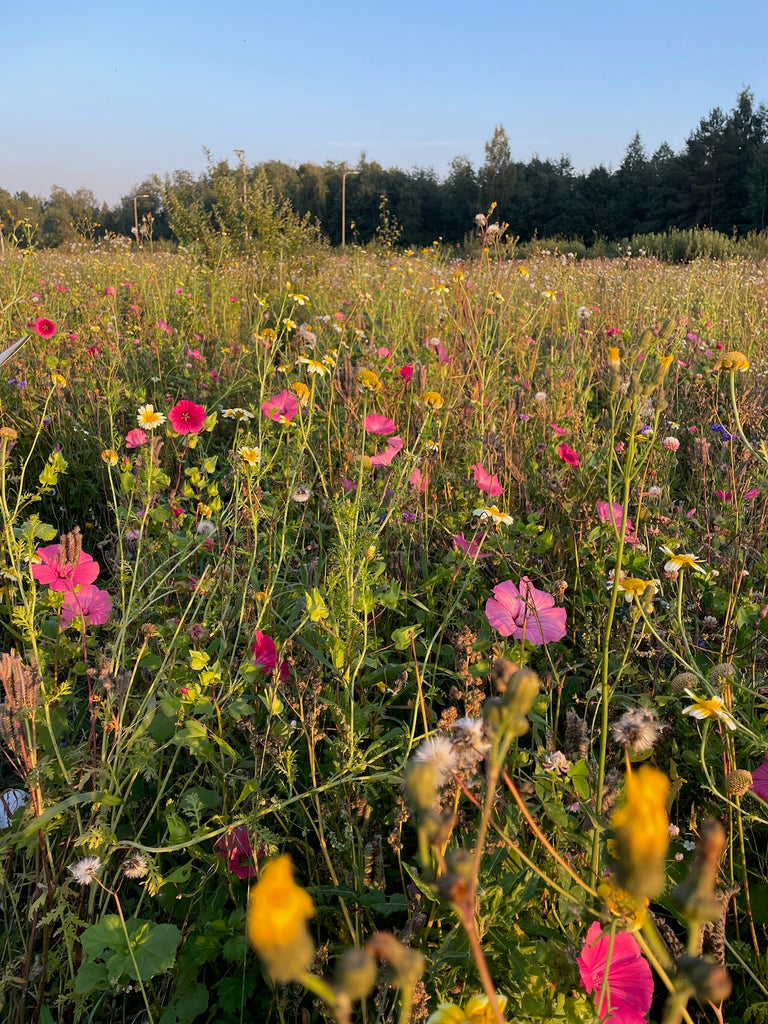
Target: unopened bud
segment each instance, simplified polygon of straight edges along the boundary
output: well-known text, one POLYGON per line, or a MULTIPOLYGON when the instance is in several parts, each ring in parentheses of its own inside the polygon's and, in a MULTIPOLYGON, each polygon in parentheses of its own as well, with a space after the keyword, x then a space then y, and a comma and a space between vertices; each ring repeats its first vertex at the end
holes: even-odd
POLYGON ((719 663, 710 670, 708 677, 709 682, 715 687, 720 688, 736 681, 738 674, 738 670, 732 664, 724 663, 719 663))
POLYGON ((389 932, 378 932, 366 943, 366 951, 386 961, 390 966, 392 973, 392 983, 394 987, 409 989, 418 981, 424 970, 424 958, 420 952, 406 947, 389 932))
POLYGON ((675 675, 671 681, 671 687, 674 693, 682 693, 687 689, 695 689, 699 687, 700 683, 699 677, 691 672, 683 672, 675 675))
POLYGON ((432 764, 411 759, 408 763, 405 771, 404 784, 406 802, 412 811, 423 811, 433 809, 437 796, 437 783, 435 769, 432 764))
POLYGON ((503 698, 503 706, 508 715, 525 715, 529 713, 539 692, 540 685, 538 675, 530 669, 521 668, 511 676, 508 682, 508 686, 503 698))
POLYGON ((518 670, 519 666, 508 660, 500 657, 494 660, 491 672, 491 679, 496 693, 501 694, 506 692, 510 678, 518 670))
POLYGON ((720 1004, 731 995, 732 985, 728 973, 724 967, 702 957, 697 957, 686 954, 678 960, 678 968, 693 988, 700 999, 715 1004, 720 1004))
POLYGON ((365 999, 374 989, 377 978, 377 965, 371 954, 367 950, 356 948, 349 948, 343 953, 338 962, 336 970, 336 987, 346 995, 353 1002, 365 999))
POLYGON ((725 786, 726 795, 731 796, 740 796, 747 792, 753 785, 753 778, 752 773, 746 770, 737 769, 730 772, 726 775, 725 786))

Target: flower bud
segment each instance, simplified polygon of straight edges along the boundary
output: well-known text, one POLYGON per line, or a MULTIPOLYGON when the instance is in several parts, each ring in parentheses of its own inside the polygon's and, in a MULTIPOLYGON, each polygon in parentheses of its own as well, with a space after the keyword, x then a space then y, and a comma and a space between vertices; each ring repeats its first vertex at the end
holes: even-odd
POLYGON ((430 763, 417 761, 411 758, 406 767, 404 780, 405 798, 410 809, 415 812, 430 810, 434 807, 437 796, 437 782, 434 766, 430 763))
POLYGON ((529 713, 539 692, 540 685, 538 675, 530 669, 521 668, 510 677, 507 688, 503 698, 503 706, 506 713, 510 715, 525 715, 529 713))
POLYGON ((719 1004, 731 995, 732 986, 728 973, 725 968, 704 958, 685 954, 678 961, 678 967, 686 979, 694 989, 696 994, 701 1000, 719 1004))
POLYGON ((349 948, 341 955, 336 968, 336 987, 341 991, 353 1002, 365 999, 372 992, 377 980, 377 965, 371 954, 367 950, 356 948, 349 948))
POLYGON ((753 778, 752 773, 746 770, 737 769, 727 773, 725 781, 725 787, 726 795, 731 796, 740 796, 747 792, 753 785, 753 778))

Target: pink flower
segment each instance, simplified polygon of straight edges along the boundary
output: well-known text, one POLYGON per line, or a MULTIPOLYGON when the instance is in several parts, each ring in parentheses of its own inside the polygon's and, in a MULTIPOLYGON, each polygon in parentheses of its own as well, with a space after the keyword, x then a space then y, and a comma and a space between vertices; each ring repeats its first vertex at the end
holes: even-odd
POLYGON ((462 551, 472 559, 479 558, 486 558, 491 557, 491 553, 484 553, 480 551, 482 539, 473 538, 471 541, 466 540, 463 533, 452 536, 453 548, 457 551, 462 551))
POLYGON ((104 290, 105 296, 116 296, 116 288, 113 286, 107 286, 104 290))
POLYGON ((254 862, 254 852, 247 827, 242 824, 219 838, 215 845, 215 852, 227 861, 228 870, 242 880, 248 879, 256 876, 258 872, 254 862))
POLYGON ((561 443, 557 448, 557 452, 559 456, 565 463, 574 468, 578 468, 580 464, 580 455, 566 443, 561 443))
POLYGON ((357 485, 354 481, 348 478, 342 476, 340 479, 341 483, 343 489, 348 492, 356 489, 357 485))
MULTIPOLYGON (((602 523, 611 521, 618 531, 620 528, 623 516, 623 505, 614 502, 610 504, 603 501, 596 502, 596 509, 598 517, 602 523)), ((628 518, 626 522, 626 526, 625 539, 627 543, 632 544, 638 543, 638 539, 634 531, 632 521, 628 518)))
POLYGON ((179 434, 196 434, 201 432, 205 424, 206 412, 203 406, 187 400, 181 400, 169 411, 168 418, 174 430, 179 434))
POLYGON ((391 354, 391 350, 386 347, 381 346, 377 350, 377 355, 382 358, 388 358, 391 354))
POLYGON ((493 588, 494 599, 487 600, 485 612, 490 625, 504 636, 512 636, 519 640, 526 640, 535 645, 545 644, 563 638, 566 633, 566 611, 562 608, 557 608, 551 595, 534 587, 528 577, 522 577, 518 587, 511 581, 506 581, 493 588))
POLYGON ((567 429, 562 428, 555 424, 550 424, 551 429, 558 435, 562 436, 567 434, 567 429))
POLYGON ((171 335, 172 330, 165 320, 159 319, 157 322, 157 327, 166 333, 171 335))
POLYGON ((285 682, 289 675, 289 669, 286 661, 279 661, 275 642, 273 638, 257 629, 254 634, 254 641, 252 648, 255 666, 264 674, 271 674, 279 665, 280 679, 285 682))
POLYGON ((265 401, 262 405, 262 411, 265 416, 276 422, 284 423, 288 423, 297 415, 299 408, 299 403, 297 397, 285 389, 280 393, 265 401))
POLYGON ((203 357, 199 349, 193 348, 188 348, 188 357, 191 359, 199 360, 203 358, 203 357))
POLYGON ((492 498, 503 494, 503 489, 500 484, 496 475, 491 476, 483 467, 480 462, 470 467, 474 471, 476 485, 480 491, 486 491, 492 498))
POLYGON ((372 414, 366 417, 365 424, 365 429, 367 433, 385 435, 394 434, 397 429, 393 420, 380 414, 372 414))
POLYGON ((33 331, 41 338, 48 339, 55 335, 57 330, 55 323, 48 319, 39 316, 31 325, 33 331))
POLYGON ((400 368, 399 372, 402 377, 407 381, 411 380, 414 372, 414 368, 412 364, 407 364, 400 368))
POLYGON ((126 436, 126 446, 129 450, 144 445, 148 440, 148 436, 145 431, 139 428, 131 429, 126 436))
POLYGON ((382 452, 372 457, 370 461, 373 466, 378 466, 389 465, 397 454, 404 446, 404 440, 398 435, 387 439, 387 448, 382 452))
POLYGON ((59 592, 72 592, 75 587, 92 584, 99 574, 99 566, 91 556, 81 551, 77 565, 62 562, 60 545, 54 544, 37 549, 37 556, 41 559, 41 563, 31 565, 31 572, 34 579, 41 584, 50 586, 51 590, 59 592))
POLYGON ((768 757, 763 764, 756 768, 752 773, 753 782, 750 788, 754 793, 764 801, 768 802, 768 757))
POLYGON ((581 955, 577 960, 582 982, 588 994, 594 993, 596 1006, 602 990, 606 973, 608 977, 603 996, 598 1007, 598 1014, 601 1021, 610 1020, 612 1024, 644 1024, 651 1005, 654 987, 650 966, 642 956, 636 939, 630 933, 620 932, 614 935, 612 943, 609 935, 601 935, 601 925, 596 921, 590 928, 581 955))
POLYGON ((85 584, 76 591, 68 591, 65 595, 64 601, 61 611, 61 626, 66 628, 74 624, 80 625, 80 620, 85 625, 99 625, 107 623, 112 609, 112 599, 106 590, 101 590, 91 584, 85 584))
POLYGON ((425 492, 428 486, 429 480, 429 474, 423 474, 419 468, 413 470, 409 480, 410 487, 418 488, 421 493, 425 492))
POLYGON ((758 496, 760 492, 758 488, 754 488, 742 494, 743 500, 748 500, 758 496))

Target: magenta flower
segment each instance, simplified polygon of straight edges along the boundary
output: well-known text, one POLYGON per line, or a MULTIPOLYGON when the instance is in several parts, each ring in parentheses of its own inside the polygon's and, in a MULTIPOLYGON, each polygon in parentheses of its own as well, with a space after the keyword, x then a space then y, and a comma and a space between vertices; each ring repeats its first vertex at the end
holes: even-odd
POLYGON ((146 432, 140 428, 131 429, 126 436, 126 447, 129 449, 133 449, 144 445, 148 440, 148 436, 146 432))
POLYGON ((262 405, 262 411, 265 416, 276 422, 284 423, 288 423, 297 415, 299 408, 299 403, 297 397, 285 389, 280 393, 265 401, 262 405))
POLYGON ((578 468, 580 464, 580 455, 566 443, 561 443, 557 448, 557 452, 560 458, 570 466, 574 468, 578 468))
POLYGON ((768 757, 763 764, 756 768, 752 773, 753 782, 750 788, 758 797, 767 802, 768 802, 768 757))
POLYGON ((387 439, 387 448, 382 452, 372 457, 370 461, 373 466, 378 466, 389 465, 398 452, 404 447, 404 440, 398 435, 387 439))
POLYGON ((487 600, 485 612, 490 625, 504 636, 511 636, 519 640, 525 640, 535 645, 539 645, 562 639, 566 633, 566 611, 562 608, 557 608, 551 595, 535 588, 527 577, 522 577, 518 586, 511 581, 506 581, 493 588, 494 598, 487 600))
POLYGON ((487 492, 492 498, 503 494, 503 489, 500 484, 496 475, 492 475, 485 471, 481 463, 478 463, 469 467, 474 471, 476 485, 480 491, 487 492))
POLYGON ((37 556, 41 559, 41 563, 31 565, 31 572, 34 579, 41 584, 50 586, 51 590, 59 592, 71 592, 77 586, 92 584, 99 574, 99 566, 91 556, 81 551, 78 564, 74 565, 62 561, 60 545, 55 544, 37 549, 37 556))
POLYGON ((365 429, 367 433, 381 435, 385 435, 394 434, 397 429, 393 420, 380 414, 372 414, 366 417, 365 424, 365 429))
MULTIPOLYGON (((612 522, 618 531, 621 525, 624 510, 622 504, 614 502, 610 503, 603 501, 596 502, 596 512, 601 523, 612 522)), ((635 533, 632 521, 628 518, 626 521, 625 539, 627 543, 632 544, 638 543, 638 539, 635 533)))
POLYGON ((105 296, 116 296, 116 288, 113 286, 107 286, 104 290, 105 296))
POLYGON ((206 412, 203 406, 187 400, 181 400, 169 411, 168 418, 173 428, 177 434, 197 434, 201 432, 205 424, 206 412))
POLYGON ((577 960, 582 982, 588 994, 593 993, 596 1005, 601 993, 606 972, 608 976, 598 1012, 601 1021, 611 1020, 611 1024, 644 1024, 651 1005, 654 987, 650 966, 642 956, 636 939, 630 933, 622 932, 615 934, 612 943, 609 935, 601 935, 601 925, 596 921, 590 928, 581 955, 577 960))
POLYGON ((157 322, 157 327, 164 332, 168 334, 172 334, 172 330, 165 320, 159 319, 157 322))
POLYGON ((412 364, 407 364, 400 368, 399 373, 406 381, 410 381, 413 378, 414 368, 412 364))
POLYGON ((491 557, 491 553, 480 552, 481 540, 474 538, 469 542, 462 533, 453 536, 453 548, 457 551, 462 551, 472 559, 479 558, 486 558, 491 557))
POLYGON ((101 625, 107 623, 112 609, 112 599, 106 590, 101 590, 91 584, 85 584, 76 591, 68 591, 65 595, 64 601, 61 611, 61 622, 62 628, 66 628, 74 624, 80 626, 81 622, 85 625, 101 625))
POLYGON ((48 319, 39 316, 31 325, 34 332, 40 337, 44 339, 48 339, 54 336, 57 330, 55 323, 48 319))
POLYGON ((254 641, 252 648, 255 666, 264 674, 270 674, 279 666, 280 680, 285 681, 289 675, 289 669, 287 663, 278 659, 277 649, 274 639, 260 630, 256 630, 254 634, 254 641))
POLYGON ((555 424, 550 424, 551 429, 559 436, 563 436, 567 434, 567 430, 564 428, 562 428, 555 424))
POLYGON ((227 861, 228 870, 242 880, 248 879, 256 876, 258 872, 254 862, 254 853, 247 827, 241 824, 230 832, 220 837, 215 846, 216 853, 227 861))

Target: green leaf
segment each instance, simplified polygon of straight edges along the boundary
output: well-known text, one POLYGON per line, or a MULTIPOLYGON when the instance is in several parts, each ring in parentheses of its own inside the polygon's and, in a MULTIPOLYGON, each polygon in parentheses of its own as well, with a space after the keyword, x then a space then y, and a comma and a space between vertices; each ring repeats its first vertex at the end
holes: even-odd
POLYGON ((204 984, 198 982, 190 986, 186 986, 178 992, 161 1017, 159 1024, 190 1024, 208 1009, 210 996, 208 990, 204 984))
POLYGON ((305 592, 305 597, 307 612, 311 621, 315 622, 323 620, 329 617, 330 613, 328 608, 320 592, 317 588, 313 588, 312 592, 305 592))
POLYGON ((392 642, 397 650, 405 650, 410 647, 411 641, 417 637, 422 631, 423 627, 420 625, 413 625, 394 630, 392 634, 392 642))
POLYGON ((181 730, 176 733, 172 741, 176 745, 187 747, 191 753, 196 754, 202 757, 209 755, 212 750, 207 728, 204 724, 193 719, 188 719, 181 730))
POLYGON ((105 964, 86 961, 81 964, 75 979, 75 993, 83 995, 95 991, 100 991, 108 989, 110 985, 109 973, 105 964))

